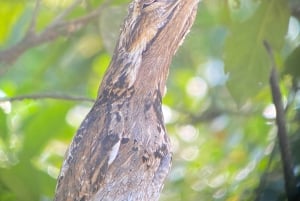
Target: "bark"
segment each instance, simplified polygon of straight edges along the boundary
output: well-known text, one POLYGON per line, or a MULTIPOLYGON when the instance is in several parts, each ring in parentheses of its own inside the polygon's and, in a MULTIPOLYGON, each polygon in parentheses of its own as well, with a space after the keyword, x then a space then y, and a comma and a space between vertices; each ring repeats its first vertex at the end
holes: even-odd
POLYGON ((197 10, 198 0, 134 0, 129 7, 129 13, 124 23, 111 63, 101 84, 96 102, 82 123, 68 150, 58 179, 55 198, 56 201, 90 200, 97 201, 103 200, 114 201, 128 200, 137 201, 158 200, 163 184, 171 165, 171 159, 170 142, 164 125, 161 104, 170 63, 173 56, 193 23, 197 10))

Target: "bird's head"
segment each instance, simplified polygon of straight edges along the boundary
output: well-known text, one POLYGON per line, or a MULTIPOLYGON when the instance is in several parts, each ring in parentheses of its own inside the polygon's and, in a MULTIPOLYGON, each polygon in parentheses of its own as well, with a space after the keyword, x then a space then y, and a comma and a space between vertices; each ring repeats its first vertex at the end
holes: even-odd
POLYGON ((129 6, 129 15, 125 21, 120 39, 119 47, 126 47, 125 51, 129 53, 141 53, 147 49, 147 47, 160 31, 168 22, 171 18, 180 0, 134 0, 129 6))

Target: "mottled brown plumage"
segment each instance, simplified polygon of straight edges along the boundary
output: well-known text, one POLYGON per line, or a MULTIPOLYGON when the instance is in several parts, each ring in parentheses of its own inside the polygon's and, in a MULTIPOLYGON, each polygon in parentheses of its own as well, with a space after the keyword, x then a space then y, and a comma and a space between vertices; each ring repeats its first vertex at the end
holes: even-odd
POLYGON ((160 192, 171 165, 170 142, 164 126, 161 103, 169 66, 172 58, 194 21, 198 0, 134 0, 129 7, 129 14, 125 21, 110 65, 99 89, 99 94, 93 107, 81 125, 69 148, 58 179, 55 198, 56 201, 93 200, 121 201, 125 200, 142 201, 158 200, 160 192))

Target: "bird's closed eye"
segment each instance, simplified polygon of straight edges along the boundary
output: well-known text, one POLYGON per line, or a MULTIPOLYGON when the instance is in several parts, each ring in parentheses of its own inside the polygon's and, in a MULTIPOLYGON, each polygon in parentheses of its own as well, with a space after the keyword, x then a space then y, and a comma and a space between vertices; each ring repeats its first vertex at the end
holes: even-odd
POLYGON ((151 5, 153 3, 158 1, 156 0, 148 0, 144 2, 142 6, 142 9, 144 9, 151 5))

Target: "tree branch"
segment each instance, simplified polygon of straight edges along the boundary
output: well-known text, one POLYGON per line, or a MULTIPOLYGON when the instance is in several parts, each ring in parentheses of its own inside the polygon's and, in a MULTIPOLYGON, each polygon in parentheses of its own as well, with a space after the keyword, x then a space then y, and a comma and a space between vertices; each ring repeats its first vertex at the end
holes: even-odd
POLYGON ((36 28, 36 20, 40 7, 40 0, 36 0, 36 4, 33 12, 29 26, 27 31, 26 36, 27 37, 33 34, 35 34, 36 28))
POLYGON ((0 98, 0 102, 5 102, 10 101, 8 102, 18 101, 22 101, 28 99, 32 100, 45 99, 54 99, 58 100, 75 101, 82 101, 94 103, 95 101, 96 100, 84 97, 73 96, 67 95, 49 94, 31 94, 27 95, 23 95, 12 97, 8 97, 0 98))
POLYGON ((50 27, 54 26, 64 20, 64 19, 76 6, 82 2, 82 0, 74 0, 74 2, 67 8, 55 18, 52 22, 48 27, 50 27))
POLYGON ((285 180, 285 190, 289 201, 293 201, 296 200, 297 192, 296 180, 295 176, 293 172, 293 164, 288 140, 286 124, 285 117, 285 111, 283 106, 282 97, 279 86, 278 76, 276 68, 276 65, 273 53, 271 48, 267 41, 264 41, 264 45, 269 55, 272 66, 271 65, 270 84, 273 102, 275 106, 276 112, 277 135, 279 143, 280 150, 284 176, 285 180))
MULTIPOLYGON (((8 49, 0 51, 0 63, 10 64, 12 63, 27 50, 31 48, 44 43, 49 42, 61 36, 71 34, 77 31, 95 19, 99 16, 100 12, 106 4, 102 3, 98 8, 86 15, 73 20, 65 21, 67 22, 61 21, 57 21, 70 12, 70 8, 67 9, 57 18, 43 31, 39 33, 30 34, 26 34, 22 40, 8 49)), ((29 31, 34 26, 35 20, 33 19, 29 28, 29 31)), ((74 6, 72 3, 71 7, 73 8, 74 6)), ((0 73, 3 73, 3 69, 0 73)), ((77 3, 78 1, 74 1, 77 3)))
POLYGON ((261 177, 260 180, 259 184, 255 191, 255 200, 253 201, 261 201, 263 197, 265 188, 267 184, 269 175, 268 173, 271 167, 272 162, 276 152, 277 145, 276 143, 273 147, 271 152, 265 169, 264 172, 261 177))

